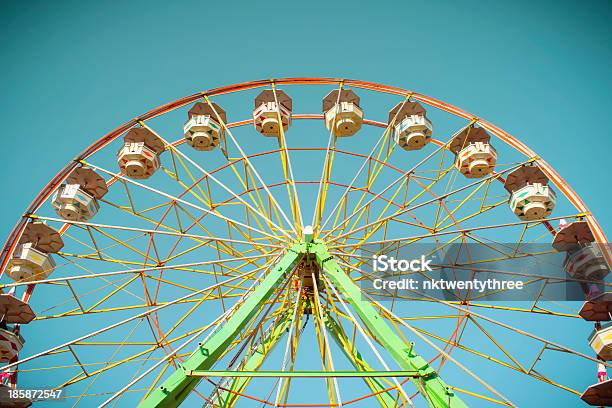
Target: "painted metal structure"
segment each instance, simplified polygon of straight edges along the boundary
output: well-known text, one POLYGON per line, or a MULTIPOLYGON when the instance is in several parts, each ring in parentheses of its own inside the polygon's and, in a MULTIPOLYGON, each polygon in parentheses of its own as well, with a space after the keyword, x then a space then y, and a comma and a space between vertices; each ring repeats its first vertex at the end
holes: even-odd
MULTIPOLYGON (((68 164, 52 178, 37 196, 33 200, 24 213, 25 215, 12 230, 7 239, 0 255, 0 270, 4 270, 7 262, 25 228, 28 220, 27 215, 33 213, 43 205, 58 187, 79 164, 79 160, 86 159, 132 128, 137 127, 140 121, 152 119, 173 110, 198 101, 204 96, 212 97, 251 89, 264 88, 272 84, 281 85, 333 85, 344 84, 348 86, 397 95, 404 95, 457 116, 470 120, 477 120, 480 126, 484 128, 526 156, 534 158, 534 162, 584 216, 590 227, 598 243, 605 243, 609 242, 599 223, 581 198, 557 172, 545 161, 524 143, 495 125, 462 109, 429 96, 401 88, 372 82, 358 80, 338 78, 310 77, 297 77, 259 80, 230 85, 199 92, 176 100, 156 108, 120 126, 99 139, 78 155, 77 159, 68 164)), ((300 116, 294 115, 294 119, 319 119, 322 115, 306 115, 300 116)), ((227 125, 231 128, 252 122, 248 120, 227 125)), ((606 257, 608 264, 612 264, 612 252, 608 251, 606 257)), ((374 126, 386 127, 386 123, 369 121, 374 126)))
MULTIPOLYGON (((503 182, 509 170, 493 170, 493 160, 488 165, 486 173, 492 173, 469 185, 476 189, 451 210, 443 203, 454 191, 437 196, 423 183, 423 191, 409 200, 395 200, 401 189, 398 188, 391 199, 383 197, 385 192, 368 191, 382 169, 397 173, 401 178, 412 174, 387 162, 393 148, 390 137, 395 119, 390 116, 387 124, 358 116, 358 124, 386 129, 383 135, 390 142, 369 156, 348 151, 336 145, 335 119, 326 114, 292 114, 291 106, 281 109, 282 101, 288 98, 278 87, 291 85, 338 85, 336 100, 328 101, 331 106, 338 102, 345 86, 402 96, 406 99, 395 106, 401 113, 406 104, 424 104, 470 121, 468 127, 485 130, 527 158, 522 166, 535 166, 578 211, 571 216, 590 234, 588 242, 596 244, 608 242, 598 223, 577 195, 552 168, 523 143, 490 123, 458 108, 424 95, 395 87, 341 78, 288 78, 256 81, 200 92, 155 109, 121 126, 93 144, 56 175, 36 198, 13 229, 0 255, 0 272, 9 274, 11 259, 19 255, 19 246, 26 241, 31 220, 61 223, 56 235, 67 234, 71 228, 85 229, 90 232, 116 229, 137 232, 149 237, 143 264, 135 264, 141 268, 103 273, 98 278, 134 274, 131 279, 92 306, 83 308, 76 293, 73 295, 81 308, 68 313, 69 317, 130 309, 99 306, 139 277, 143 281, 159 271, 158 282, 164 282, 163 270, 168 259, 149 264, 155 250, 154 236, 176 236, 202 242, 216 242, 219 245, 249 244, 258 250, 288 251, 221 326, 189 356, 178 355, 175 346, 182 337, 168 338, 184 318, 191 314, 198 303, 168 331, 163 331, 155 318, 148 320, 152 330, 163 338, 148 350, 152 352, 160 348, 168 354, 164 361, 170 361, 151 385, 141 406, 177 406, 194 390, 202 377, 233 378, 223 384, 229 388, 216 387, 219 406, 234 406, 252 378, 277 377, 290 378, 325 378, 331 406, 343 406, 335 378, 361 377, 372 393, 362 398, 376 398, 383 407, 409 404, 413 396, 407 396, 395 377, 407 377, 432 407, 463 407, 458 392, 511 407, 512 403, 486 385, 497 397, 491 397, 447 385, 432 366, 436 360, 453 361, 449 352, 458 348, 579 396, 578 392, 540 374, 534 369, 540 355, 530 367, 524 367, 482 326, 478 326, 511 361, 502 361, 459 344, 460 325, 484 318, 471 311, 472 304, 450 304, 458 309, 456 330, 447 339, 428 332, 427 336, 444 341, 444 347, 429 362, 415 353, 415 349, 391 326, 405 322, 383 312, 382 306, 363 300, 360 289, 349 273, 359 272, 361 261, 353 261, 357 249, 398 214, 411 213, 408 210, 426 205, 437 206, 436 218, 428 234, 402 238, 410 243, 424 237, 438 237, 452 234, 470 235, 479 229, 523 226, 526 231, 534 220, 546 227, 549 236, 556 234, 555 240, 565 235, 551 224, 562 217, 541 219, 539 215, 523 219, 518 203, 512 210, 521 218, 520 222, 471 228, 461 226, 465 218, 456 219, 455 211, 469 200, 480 187, 486 186, 481 209, 474 216, 486 213, 486 206, 483 205, 491 182, 503 182), (287 327, 295 327, 286 314, 262 338, 241 363, 239 372, 229 370, 211 370, 227 350, 234 350, 237 340, 253 321, 255 315, 282 284, 289 284, 288 279, 298 277, 295 285, 311 293, 301 304, 299 314, 311 314, 316 319, 321 353, 330 351, 320 346, 328 343, 328 334, 355 368, 352 372, 334 370, 331 355, 322 355, 324 370, 320 372, 258 371, 269 352, 284 335, 287 327), (89 211, 83 218, 59 220, 37 214, 44 202, 46 202, 62 185, 71 184, 77 173, 86 169, 99 171, 96 187, 103 195, 112 184, 130 185, 164 196, 171 204, 152 229, 96 224, 89 220, 97 211, 89 211), (182 139, 170 143, 150 128, 149 120, 196 102, 206 109, 207 117, 217 125, 213 130, 219 137, 214 144, 218 144, 228 163, 214 170, 205 169, 177 148, 187 140, 182 139), (401 370, 374 371, 355 348, 354 337, 350 341, 340 322, 319 304, 318 290, 330 296, 328 279, 360 318, 346 318, 358 327, 358 319, 402 369, 401 370), (282 163, 284 182, 266 186, 258 174, 250 174, 245 169, 244 192, 221 185, 231 197, 213 204, 210 194, 200 190, 201 200, 197 205, 185 199, 205 182, 220 184, 214 175, 226 168, 243 167, 254 172, 253 160, 278 154, 282 163), (330 177, 334 156, 348 155, 365 160, 369 165, 366 187, 354 213, 346 216, 347 200, 345 196, 337 204, 329 218, 323 221, 328 188, 332 185, 350 190, 354 186, 335 181, 330 177), (265 119, 270 127, 265 133, 263 128, 264 116, 228 123, 224 113, 210 99, 221 95, 267 87, 265 119), (164 222, 172 206, 187 206, 209 217, 216 217, 237 229, 242 236, 223 238, 213 233, 203 236, 188 231, 199 219, 186 229, 166 229, 164 222), (125 134, 127 144, 140 144, 152 151, 144 160, 147 167, 142 174, 125 172, 126 160, 143 160, 143 152, 120 152, 121 172, 110 171, 90 163, 92 155, 106 148, 112 142, 125 134), (291 120, 323 120, 331 131, 328 148, 288 148, 284 134, 291 120), (251 124, 268 136, 276 136, 278 149, 248 155, 242 150, 230 130, 251 124), (324 168, 320 180, 295 180, 290 161, 290 153, 310 151, 326 152, 324 168), (313 215, 315 230, 304 228, 296 185, 318 184, 317 208, 313 215), (186 190, 176 197, 131 179, 146 179, 160 167, 186 190), (239 203, 245 206, 245 213, 260 217, 256 224, 239 223, 215 212, 215 207, 239 203), (291 211, 287 216, 269 190, 280 186, 287 189, 291 211), (384 198, 387 202, 383 212, 372 222, 368 206, 370 202, 365 197, 384 198), (246 201, 255 194, 268 195, 269 212, 246 201), (234 141, 241 157, 229 157, 225 144, 234 141), (178 368, 159 388, 163 373, 171 364, 178 368), (191 180, 178 179, 177 163, 181 163, 191 180), (204 174, 201 178, 194 177, 187 168, 186 163, 204 174), (259 234, 270 243, 252 240, 251 233, 259 234), (415 204, 416 197, 432 195, 430 200, 415 204), (166 168, 160 166, 159 157, 164 151, 166 168), (304 257, 308 258, 308 266, 296 267, 304 257), (351 243, 348 238, 363 233, 351 243), (333 221, 331 228, 324 230, 326 224, 333 221), (275 122, 283 125, 275 127, 269 123, 275 122)), ((26 306, 37 284, 60 284, 73 290, 70 281, 92 278, 85 275, 49 278, 48 274, 1 287, 25 288, 20 300, 26 306)), ((3 369, 14 369, 24 362, 57 352, 71 353, 84 373, 69 379, 63 385, 68 386, 91 377, 72 348, 75 341, 20 360, 16 353, 3 369)), ((145 284, 146 312, 109 326, 103 331, 137 318, 148 318, 172 303, 158 305, 157 293, 148 293, 145 284)), ((603 277, 612 261, 609 245, 601 245, 596 262, 603 277)), ((598 360, 552 342, 538 339, 544 345, 539 355, 552 348, 596 362, 598 360)), ((515 312, 543 313, 556 316, 575 317, 568 314, 539 310, 535 304, 530 310, 510 307, 499 308, 515 312)), ((425 123, 424 109, 412 112, 421 121, 419 130, 428 130, 424 135, 428 143, 432 128, 431 123, 425 123)), ((245 264, 271 255, 262 251, 261 255, 236 253, 245 264)), ((430 139, 435 149, 443 155, 447 149, 454 152, 445 141, 430 139)), ((289 392, 280 386, 274 406, 282 406, 289 392)), ((476 144, 470 148, 478 152, 467 152, 469 157, 480 160, 483 147, 476 144)), ((190 288, 196 294, 217 289, 221 300, 221 282, 208 289, 190 288)), ((235 288, 249 280, 232 277, 229 282, 236 282, 235 288)), ((511 327, 508 329, 525 336, 535 338, 520 329, 511 327)), ((440 181, 447 173, 439 172, 432 185, 440 181)), ((62 314, 40 316, 41 319, 61 318, 62 314)), ((104 407, 125 390, 122 389, 104 404, 104 407)), ((297 336, 288 336, 288 348, 297 336)), ((11 386, 15 386, 16 374, 11 374, 11 386)), ((132 250, 121 238, 114 240, 132 250)), ((104 368, 94 372, 94 375, 108 371, 104 368)), ((18 324, 11 333, 19 335, 18 324)), ((209 261, 223 265, 223 259, 209 261)), ((422 222, 415 217, 414 226, 422 222)), ((102 259, 102 253, 92 241, 102 259)), ((234 288, 234 283, 224 283, 234 288)), ((492 208, 508 200, 493 205, 492 208)))
MULTIPOLYGON (((330 254, 324 244, 316 242, 305 242, 292 245, 278 263, 271 268, 269 273, 229 319, 225 323, 208 341, 200 344, 187 360, 142 402, 138 407, 147 408, 160 407, 167 408, 179 406, 199 382, 200 376, 195 372, 209 369, 224 352, 233 339, 246 325, 272 293, 286 278, 292 274, 299 261, 304 257, 313 256, 322 273, 326 274, 355 310, 367 328, 373 333, 375 340, 381 344, 404 370, 401 375, 409 374, 416 385, 431 407, 440 408, 460 408, 466 406, 452 390, 438 375, 434 369, 395 333, 370 302, 362 300, 361 290, 350 278, 330 254)), ((258 356, 250 365, 256 367, 261 363, 258 356)), ((349 373, 345 376, 360 375, 355 373, 349 373)))

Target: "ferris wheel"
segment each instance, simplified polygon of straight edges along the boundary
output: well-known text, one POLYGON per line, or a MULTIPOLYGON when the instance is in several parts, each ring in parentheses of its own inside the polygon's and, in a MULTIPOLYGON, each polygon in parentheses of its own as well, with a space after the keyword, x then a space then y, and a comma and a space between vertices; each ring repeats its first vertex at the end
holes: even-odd
MULTIPOLYGON (((0 389, 5 406, 43 406, 52 397, 23 393, 12 399, 12 390, 62 391, 57 397, 70 406, 213 407, 402 407, 527 406, 553 400, 570 406, 612 404, 612 382, 606 376, 612 354, 611 297, 606 279, 612 259, 603 230, 584 202, 551 166, 521 141, 476 115, 417 92, 365 81, 330 78, 287 78, 248 82, 208 90, 162 105, 124 124, 94 142, 48 182, 10 233, 1 255, 0 389), (494 272, 525 279, 530 298, 491 301, 472 292, 446 291, 443 297, 416 290, 376 291, 370 263, 378 251, 411 251, 417 248, 438 259, 453 250, 469 259, 452 265, 474 276, 494 272), (572 284, 578 289, 580 302, 565 302, 549 294, 550 286, 572 284), (530 268, 545 254, 563 259, 550 276, 530 268), (517 259, 522 261, 519 271, 506 266, 517 259)), ((444 268, 435 262, 432 269, 421 274, 424 278, 441 277, 444 268)))

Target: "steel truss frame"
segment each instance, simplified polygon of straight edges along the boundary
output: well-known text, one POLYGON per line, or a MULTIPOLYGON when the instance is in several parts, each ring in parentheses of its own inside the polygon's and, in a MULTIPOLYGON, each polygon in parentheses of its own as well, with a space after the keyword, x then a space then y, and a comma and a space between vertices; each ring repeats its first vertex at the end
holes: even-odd
MULTIPOLYGON (((160 408, 178 407, 195 388, 203 376, 201 371, 209 370, 223 355, 227 348, 271 295, 291 274, 300 261, 307 256, 314 259, 321 272, 326 276, 347 300, 375 339, 399 365, 404 370, 389 374, 408 376, 432 408, 458 408, 467 407, 438 374, 423 358, 416 353, 412 344, 407 345, 396 332, 392 329, 374 306, 368 301, 362 298, 360 289, 342 268, 323 243, 313 242, 294 243, 276 265, 270 269, 268 274, 246 299, 216 332, 205 342, 199 343, 197 348, 167 379, 139 404, 139 408, 160 408)), ((335 341, 342 345, 343 350, 353 363, 357 371, 352 375, 357 376, 367 368, 359 353, 346 342, 339 325, 328 314, 325 320, 335 341)), ((261 343, 262 350, 257 349, 255 354, 249 359, 244 367, 255 371, 265 359, 264 347, 271 348, 280 336, 288 323, 285 319, 285 323, 277 325, 272 334, 261 343)), ((369 375, 363 378, 372 390, 377 393, 378 399, 382 406, 396 406, 395 402, 382 385, 369 375)), ((250 376, 239 376, 233 389, 242 389, 254 375, 250 376)), ((346 373, 337 375, 352 376, 346 373)), ((230 375, 226 372, 220 375, 230 375)))

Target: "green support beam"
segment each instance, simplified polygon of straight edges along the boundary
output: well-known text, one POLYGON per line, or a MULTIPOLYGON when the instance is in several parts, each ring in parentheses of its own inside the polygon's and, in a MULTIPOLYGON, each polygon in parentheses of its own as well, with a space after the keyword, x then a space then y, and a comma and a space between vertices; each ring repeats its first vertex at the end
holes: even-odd
POLYGON ((288 329, 291 322, 291 315, 285 314, 280 320, 276 326, 272 328, 269 332, 255 349, 238 372, 234 371, 194 371, 186 373, 188 376, 205 377, 232 377, 234 378, 229 389, 232 391, 225 390, 221 392, 218 398, 219 406, 226 408, 232 408, 236 403, 252 377, 257 377, 257 375, 244 375, 251 373, 259 373, 258 369, 264 361, 269 352, 273 349, 280 339, 288 329))
MULTIPOLYGON (((229 376, 244 380, 244 387, 251 377, 273 376, 336 377, 355 377, 368 378, 368 384, 372 390, 381 391, 382 384, 373 379, 377 377, 409 377, 432 408, 465 408, 466 406, 438 375, 436 371, 421 357, 416 354, 412 345, 406 345, 396 332, 390 327, 372 304, 362 299, 361 290, 344 271, 323 244, 315 242, 294 244, 249 296, 245 299, 223 326, 204 343, 200 343, 197 349, 185 362, 145 399, 138 406, 142 408, 160 407, 165 408, 179 406, 197 385, 203 376, 229 376), (209 370, 224 354, 230 345, 280 284, 292 272, 304 254, 314 255, 322 274, 329 278, 334 285, 347 300, 379 344, 383 346, 403 370, 382 372, 367 371, 360 354, 356 350, 342 346, 355 366, 360 371, 324 373, 318 372, 268 372, 256 371, 265 357, 263 354, 254 358, 240 373, 209 370)), ((335 329, 330 331, 335 339, 338 334, 335 329)), ((387 396, 385 403, 389 402, 390 394, 380 393, 387 396)))
POLYGON ((304 252, 305 244, 295 244, 268 273, 268 274, 247 298, 243 301, 241 305, 219 330, 212 335, 205 343, 200 343, 194 353, 173 373, 166 379, 162 385, 153 390, 147 398, 142 401, 138 406, 142 408, 159 407, 167 408, 179 406, 196 386, 202 378, 189 376, 186 373, 195 370, 208 370, 224 354, 227 348, 284 279, 294 268, 304 252))
POLYGON ((353 308, 379 344, 381 344, 401 367, 406 370, 416 370, 420 375, 412 380, 432 408, 462 408, 467 407, 446 383, 440 378, 435 370, 428 364, 426 360, 416 354, 413 346, 407 346, 394 330, 388 325, 372 304, 362 298, 361 290, 339 265, 334 257, 330 255, 325 245, 318 243, 312 243, 307 247, 308 252, 315 254, 317 262, 322 271, 342 294, 353 308))
POLYGON ((357 378, 380 377, 416 377, 420 374, 414 371, 405 371, 401 370, 389 371, 276 371, 268 371, 264 370, 260 371, 223 371, 209 370, 205 371, 199 370, 195 370, 186 372, 187 376, 196 377, 224 377, 247 378, 342 378, 357 378))
MULTIPOLYGON (((360 373, 365 382, 377 399, 382 407, 387 408, 397 407, 397 400, 393 397, 389 391, 385 391, 387 388, 384 383, 377 379, 377 377, 395 377, 392 375, 378 376, 364 360, 360 353, 349 340, 342 328, 330 314, 326 310, 324 316, 326 328, 334 340, 343 352, 347 358, 360 373)), ((409 372, 404 371, 402 375, 398 375, 397 377, 404 377, 417 375, 415 371, 409 372)), ((384 372, 389 374, 390 372, 384 372)))

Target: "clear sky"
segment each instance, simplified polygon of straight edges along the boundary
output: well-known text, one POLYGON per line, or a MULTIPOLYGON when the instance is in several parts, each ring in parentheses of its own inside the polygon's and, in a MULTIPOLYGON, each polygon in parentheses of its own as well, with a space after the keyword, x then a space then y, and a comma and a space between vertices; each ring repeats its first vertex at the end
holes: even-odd
POLYGON ((254 79, 287 76, 331 76, 363 79, 409 88, 458 105, 489 120, 522 139, 553 166, 574 187, 607 230, 612 224, 608 208, 611 197, 609 185, 609 110, 612 105, 612 58, 610 21, 612 10, 608 1, 540 1, 488 2, 471 0, 427 2, 402 1, 352 2, 214 2, 214 7, 198 1, 159 2, 3 1, 0 11, 1 135, 4 153, 1 165, 4 189, 10 196, 4 202, 0 226, 4 236, 48 178, 94 139, 144 111, 178 97, 212 87, 254 79))
POLYGON ((460 1, 292 2, 117 1, 97 2, 69 1, 5 1, 0 2, 0 105, 1 175, 4 194, 0 232, 3 241, 31 200, 59 169, 97 138, 140 113, 184 95, 234 82, 288 76, 326 76, 362 79, 407 88, 447 101, 483 117, 518 137, 549 162, 580 195, 609 234, 612 223, 610 215, 610 109, 612 105, 612 29, 612 8, 608 1, 460 1))

